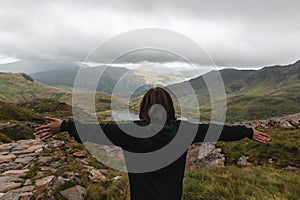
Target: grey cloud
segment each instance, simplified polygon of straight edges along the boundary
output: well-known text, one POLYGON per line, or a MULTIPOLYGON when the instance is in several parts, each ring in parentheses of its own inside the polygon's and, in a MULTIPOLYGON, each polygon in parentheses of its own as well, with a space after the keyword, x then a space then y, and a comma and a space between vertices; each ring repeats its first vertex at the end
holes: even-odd
MULTIPOLYGON (((102 1, 91 0, 81 1, 77 0, 73 1, 19 1, 14 0, 10 1, 2 1, 0 9, 0 53, 15 56, 22 59, 53 60, 61 60, 78 61, 83 60, 94 46, 116 34, 136 28, 153 27, 170 29, 184 34, 191 35, 192 39, 203 44, 216 63, 221 66, 258 67, 262 65, 291 63, 300 58, 299 54, 300 50, 300 26, 298 22, 300 18, 300 2, 295 0, 287 1, 282 0, 250 1, 181 1, 177 0, 155 1, 138 0, 134 1, 102 1), (200 30, 209 31, 213 32, 211 36, 207 33, 203 36, 200 30), (192 27, 182 28, 181 24, 188 24, 192 27), (111 15, 103 16, 103 11, 111 15)), ((136 62, 145 61, 168 62, 178 60, 173 57, 165 54, 148 52, 130 55, 121 62, 136 62)), ((107 48, 106 56, 112 56, 119 46, 118 44, 107 48)))

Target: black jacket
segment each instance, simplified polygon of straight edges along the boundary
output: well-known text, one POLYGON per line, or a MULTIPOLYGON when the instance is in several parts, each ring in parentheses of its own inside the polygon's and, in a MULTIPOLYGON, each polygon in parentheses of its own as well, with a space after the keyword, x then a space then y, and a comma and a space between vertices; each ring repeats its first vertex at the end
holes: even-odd
MULTIPOLYGON (((212 124, 197 124, 178 120, 171 124, 163 127, 163 129, 153 136, 145 138, 140 138, 126 134, 127 131, 122 130, 133 130, 135 125, 142 126, 148 125, 149 124, 141 121, 128 122, 124 124, 118 125, 114 123, 106 124, 83 124, 76 121, 76 128, 73 120, 63 121, 61 127, 61 131, 66 131, 80 143, 88 141, 100 144, 113 144, 122 148, 122 149, 130 152, 143 153, 154 151, 159 149, 170 143, 177 133, 180 126, 184 131, 184 133, 182 141, 185 141, 184 136, 195 132, 196 134, 191 143, 201 142, 206 141, 235 141, 240 140, 246 137, 252 138, 253 134, 253 130, 244 126, 232 126, 212 124), (208 127, 210 126, 212 131, 207 136, 208 127), (216 135, 217 130, 222 131, 220 136, 216 135)), ((132 200, 177 200, 181 199, 182 191, 182 186, 184 174, 187 151, 187 147, 176 161, 161 169, 155 171, 143 173, 128 173, 130 184, 130 192, 132 200)), ((124 153, 125 158, 128 171, 130 171, 130 164, 128 161, 126 153, 124 153)), ((147 128, 145 132, 140 134, 147 134, 147 128)))

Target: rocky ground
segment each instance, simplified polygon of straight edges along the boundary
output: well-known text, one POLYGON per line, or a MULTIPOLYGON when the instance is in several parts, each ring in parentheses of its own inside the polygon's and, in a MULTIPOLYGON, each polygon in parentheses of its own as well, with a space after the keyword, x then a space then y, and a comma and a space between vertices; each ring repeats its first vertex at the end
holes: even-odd
POLYGON ((264 120, 259 120, 243 121, 235 124, 242 124, 252 126, 258 123, 260 124, 262 128, 275 128, 294 129, 300 129, 300 113, 298 113, 294 114, 285 116, 274 117, 264 120))
MULTIPOLYGON (((199 143, 197 144, 191 145, 188 152, 187 161, 186 167, 192 169, 204 167, 220 167, 224 166, 225 160, 225 156, 222 152, 222 148, 218 148, 212 143, 199 143)), ((300 129, 300 113, 279 117, 275 117, 264 120, 260 120, 244 121, 234 124, 236 125, 245 125, 250 127, 259 123, 262 128, 268 128, 291 129, 300 129)), ((236 164, 241 167, 253 165, 248 161, 248 156, 242 156, 238 158, 236 164)), ((284 170, 294 171, 298 171, 299 169, 291 166, 287 166, 284 170)), ((272 158, 268 163, 273 163, 272 158)))
POLYGON ((67 199, 73 200, 76 199, 84 199, 87 190, 79 184, 84 173, 86 174, 91 182, 114 182, 119 180, 122 176, 117 176, 110 179, 105 176, 107 169, 97 169, 89 165, 87 161, 88 154, 84 151, 68 148, 63 140, 55 140, 44 142, 40 140, 31 139, 29 140, 22 140, 12 143, 8 143, 0 145, 0 200, 37 199, 56 199, 53 195, 53 193, 57 188, 66 183, 73 183, 67 188, 60 191, 60 195, 67 199), (62 167, 67 164, 65 155, 58 151, 53 154, 53 149, 65 149, 65 151, 72 155, 82 173, 77 173, 70 170, 64 170, 62 167))

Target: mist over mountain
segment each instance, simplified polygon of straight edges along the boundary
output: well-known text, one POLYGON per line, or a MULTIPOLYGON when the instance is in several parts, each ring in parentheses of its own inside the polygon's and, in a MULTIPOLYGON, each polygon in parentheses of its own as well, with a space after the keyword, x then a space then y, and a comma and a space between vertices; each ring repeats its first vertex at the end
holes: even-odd
MULTIPOLYGON (((96 91, 101 92, 105 92, 109 94, 112 94, 116 86, 118 87, 118 94, 127 94, 131 91, 135 91, 138 87, 137 93, 142 93, 149 88, 155 85, 166 85, 178 82, 181 82, 185 80, 185 78, 169 74, 162 74, 149 71, 130 70, 130 69, 121 67, 101 66, 96 67, 91 67, 81 68, 80 71, 81 80, 77 80, 77 85, 78 89, 94 91, 96 83, 96 91)), ((41 72, 30 74, 31 77, 40 82, 48 85, 61 87, 69 89, 73 88, 75 79, 78 71, 80 67, 67 68, 64 68, 41 72)))
POLYGON ((0 72, 7 72, 20 73, 24 73, 28 74, 40 72, 53 70, 60 69, 70 69, 77 68, 80 66, 84 67, 84 66, 88 67, 87 65, 75 63, 76 62, 64 61, 56 61, 36 60, 18 60, 20 61, 12 62, 13 63, 0 64, 0 72))

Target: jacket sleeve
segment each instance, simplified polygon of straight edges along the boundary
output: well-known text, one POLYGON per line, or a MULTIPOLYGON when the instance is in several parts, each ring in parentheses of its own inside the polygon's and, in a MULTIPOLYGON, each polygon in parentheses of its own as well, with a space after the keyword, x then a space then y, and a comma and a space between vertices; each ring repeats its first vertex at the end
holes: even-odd
POLYGON ((96 143, 103 144, 114 145, 119 146, 122 140, 123 141, 127 139, 128 138, 124 138, 126 134, 119 128, 117 124, 108 123, 106 124, 94 124, 84 123, 84 124, 78 121, 68 120, 64 120, 61 125, 60 130, 61 132, 64 131, 68 132, 69 136, 73 137, 77 142, 82 143, 88 141, 96 143))
POLYGON ((198 128, 197 133, 194 139, 193 143, 200 142, 206 142, 227 141, 237 141, 242 139, 246 137, 250 139, 253 137, 253 132, 252 128, 248 128, 245 126, 238 125, 236 126, 223 125, 213 124, 198 124, 198 128))
MULTIPOLYGON (((121 126, 114 123, 103 123, 97 124, 81 123, 77 121, 69 120, 64 120, 61 125, 60 131, 65 131, 79 143, 83 143, 88 141, 94 143, 100 144, 109 145, 119 146, 126 149, 134 149, 139 148, 138 145, 142 146, 143 142, 139 141, 139 139, 125 133, 120 127, 121 126)), ((131 122, 126 124, 122 124, 125 126, 132 126, 131 122)))

